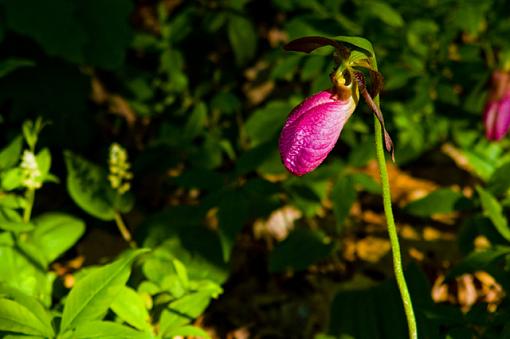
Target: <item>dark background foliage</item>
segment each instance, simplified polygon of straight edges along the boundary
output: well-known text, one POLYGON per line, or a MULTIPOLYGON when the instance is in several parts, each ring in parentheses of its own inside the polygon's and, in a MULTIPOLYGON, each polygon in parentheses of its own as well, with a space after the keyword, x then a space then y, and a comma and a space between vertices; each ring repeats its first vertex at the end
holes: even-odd
MULTIPOLYGON (((115 228, 109 213, 120 210, 138 245, 153 250, 134 271, 127 286, 152 301, 150 328, 127 319, 114 303, 104 320, 117 320, 141 331, 171 337, 178 322, 160 310, 175 307, 214 337, 245 338, 404 338, 406 331, 400 299, 393 281, 376 168, 371 114, 362 102, 344 129, 340 140, 326 162, 311 174, 299 178, 290 176, 281 165, 277 147, 278 134, 290 110, 308 95, 329 87, 329 74, 335 66, 328 47, 307 55, 282 51, 282 46, 291 39, 309 35, 356 35, 372 41, 386 86, 380 97, 387 125, 396 145, 396 164, 389 164, 397 221, 400 226, 407 274, 422 338, 502 338, 509 334, 507 287, 510 232, 506 216, 509 206, 509 141, 494 143, 485 140, 482 117, 491 71, 500 66, 510 36, 509 5, 506 1, 280 0, 265 1, 93 0, 0 0, 0 145, 9 145, 19 134, 24 121, 41 117, 47 123, 40 135, 38 149, 48 148, 52 156, 52 171, 60 180, 37 189, 33 215, 42 215, 51 211, 70 214, 86 223, 84 235, 58 258, 50 259, 39 277, 29 264, 13 264, 0 273, 0 281, 11 288, 24 279, 46 280, 46 274, 59 275, 47 291, 22 290, 44 301, 47 309, 62 310, 69 286, 65 279, 79 275, 90 265, 105 264, 128 247, 115 228), (122 202, 91 195, 83 206, 79 195, 94 188, 88 180, 96 174, 106 183, 108 148, 115 141, 127 149, 134 177, 128 198, 122 202), (176 292, 184 279, 174 259, 182 263, 194 285, 185 293, 176 292), (73 258, 83 259, 77 268, 72 266, 73 258), (74 194, 70 182, 82 187, 74 194), (186 312, 188 304, 197 308, 186 312)), ((0 164, 3 183, 0 196, 23 191, 6 187, 6 170, 19 164, 20 148, 13 164, 0 164)), ((21 255, 0 241, 0 262, 21 255)), ((4 200, 2 211, 11 209, 4 200)))

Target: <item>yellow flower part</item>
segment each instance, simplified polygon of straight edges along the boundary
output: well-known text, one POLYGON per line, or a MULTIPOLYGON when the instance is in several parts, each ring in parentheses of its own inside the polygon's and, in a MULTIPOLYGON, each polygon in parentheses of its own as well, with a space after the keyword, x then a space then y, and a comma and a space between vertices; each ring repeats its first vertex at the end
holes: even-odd
POLYGON ((116 190, 121 195, 129 191, 130 187, 130 181, 132 180, 133 176, 132 172, 129 171, 131 166, 128 160, 128 156, 126 150, 117 143, 113 143, 110 148, 108 163, 109 167, 109 172, 108 179, 112 188, 116 190))
POLYGON ((28 150, 25 150, 22 156, 22 160, 20 165, 21 171, 21 180, 22 184, 25 188, 34 190, 42 187, 42 175, 39 169, 34 153, 28 150))

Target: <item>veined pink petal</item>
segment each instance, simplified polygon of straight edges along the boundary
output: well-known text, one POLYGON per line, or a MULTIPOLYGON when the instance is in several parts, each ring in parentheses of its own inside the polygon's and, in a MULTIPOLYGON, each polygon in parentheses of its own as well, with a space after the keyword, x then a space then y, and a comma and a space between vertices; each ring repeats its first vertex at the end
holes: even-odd
POLYGON ((489 101, 486 105, 484 111, 483 118, 485 126, 486 132, 486 138, 490 140, 496 140, 495 126, 497 119, 498 102, 496 101, 489 101))
POLYGON ((490 101, 486 106, 484 113, 484 121, 486 129, 486 137, 490 140, 498 141, 504 137, 508 132, 510 128, 510 95, 508 95, 496 101, 490 101))
POLYGON ((299 176, 307 173, 319 166, 336 144, 344 125, 353 112, 357 104, 352 96, 345 100, 340 100, 329 89, 318 93, 306 99, 291 112, 281 132, 279 143, 279 149, 284 166, 292 173, 299 176))

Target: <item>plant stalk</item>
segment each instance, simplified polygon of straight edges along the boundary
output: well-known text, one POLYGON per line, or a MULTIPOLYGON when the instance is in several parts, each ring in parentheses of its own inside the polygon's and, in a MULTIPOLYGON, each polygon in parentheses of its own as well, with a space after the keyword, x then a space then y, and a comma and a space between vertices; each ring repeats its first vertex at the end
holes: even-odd
MULTIPOLYGON (((385 153, 383 145, 383 141, 382 128, 380 122, 374 116, 376 149, 376 154, 379 168, 382 187, 383 202, 384 210, 387 221, 388 232, 392 251, 394 272, 406 315, 410 339, 416 339, 418 338, 416 321, 411 299, 403 271, 401 254, 397 230, 394 219, 391 200, 390 189, 386 164, 385 153)), ((379 107, 379 99, 377 96, 375 100, 379 107)))
POLYGON ((122 236, 127 243, 133 248, 137 248, 136 244, 132 239, 131 233, 130 232, 124 222, 122 218, 122 217, 118 211, 115 211, 115 221, 118 228, 122 236))
POLYGON ((23 213, 23 223, 27 224, 28 223, 29 223, 31 218, 31 214, 33 207, 35 196, 35 190, 33 189, 27 189, 26 194, 25 192, 26 204, 23 213))

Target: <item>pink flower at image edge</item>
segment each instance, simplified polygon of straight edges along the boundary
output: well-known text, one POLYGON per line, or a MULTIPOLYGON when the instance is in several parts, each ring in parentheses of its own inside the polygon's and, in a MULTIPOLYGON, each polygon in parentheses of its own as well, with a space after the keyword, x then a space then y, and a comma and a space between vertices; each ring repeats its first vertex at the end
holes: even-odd
POLYGON ((279 149, 282 161, 287 170, 295 175, 300 176, 310 172, 320 165, 334 147, 340 135, 341 130, 346 122, 352 114, 356 106, 356 103, 352 95, 343 100, 339 98, 330 90, 324 90, 307 98, 300 104, 292 110, 281 132, 279 142, 279 149))
POLYGON ((509 94, 499 100, 489 101, 485 107, 484 114, 484 121, 486 129, 486 135, 487 139, 497 141, 503 138, 507 134, 510 127, 510 94, 509 94))

